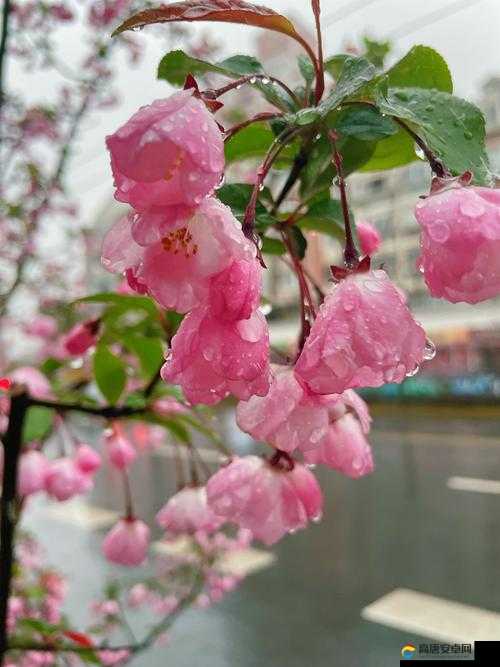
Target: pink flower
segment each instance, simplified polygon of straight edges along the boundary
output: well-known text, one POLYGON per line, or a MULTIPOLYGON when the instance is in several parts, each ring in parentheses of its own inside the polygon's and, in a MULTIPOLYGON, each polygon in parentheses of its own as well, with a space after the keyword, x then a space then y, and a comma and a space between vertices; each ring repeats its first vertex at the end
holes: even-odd
POLYGON ((116 21, 119 16, 126 10, 130 0, 93 0, 90 8, 88 20, 90 24, 96 27, 107 27, 111 22, 116 21))
POLYGON ((108 561, 125 566, 136 566, 140 565, 145 561, 148 551, 150 536, 150 529, 142 520, 135 519, 123 519, 118 522, 105 537, 103 544, 103 552, 108 561))
POLYGON ((19 463, 18 484, 18 491, 19 495, 25 497, 44 490, 47 475, 49 467, 49 462, 43 453, 35 450, 25 452, 21 455, 19 463))
POLYGON ((121 425, 115 422, 109 432, 105 436, 107 452, 110 463, 119 470, 125 470, 134 462, 137 457, 137 451, 129 440, 125 437, 121 425))
POLYGON ((129 660, 130 656, 130 651, 126 649, 109 649, 105 650, 98 651, 98 657, 102 664, 108 667, 114 667, 125 664, 129 660))
POLYGON ((29 392, 34 398, 42 399, 49 399, 53 396, 50 384, 46 377, 38 369, 31 367, 19 367, 10 373, 9 377, 12 382, 26 386, 29 392))
POLYGON ((251 318, 252 313, 259 307, 262 290, 262 268, 256 259, 234 261, 231 265, 212 280, 210 288, 210 301, 212 314, 216 317, 228 321, 234 321, 251 318))
POLYGON ((101 457, 95 450, 95 449, 85 444, 79 444, 75 457, 75 462, 80 471, 85 474, 93 474, 101 467, 101 457))
POLYGON ((168 396, 164 396, 155 400, 152 405, 152 408, 155 413, 162 416, 169 416, 177 414, 184 414, 188 412, 188 408, 176 399, 168 396))
POLYGON ((351 389, 340 395, 322 395, 312 394, 298 382, 291 368, 276 369, 269 393, 264 397, 253 397, 247 402, 239 402, 237 409, 237 422, 240 428, 256 439, 269 443, 281 451, 291 452, 297 449, 301 450, 307 463, 322 463, 352 477, 359 477, 374 470, 371 450, 364 434, 369 432, 371 420, 366 403, 351 389))
POLYGON ((195 533, 197 531, 212 532, 218 529, 224 521, 215 515, 208 506, 207 501, 206 488, 202 486, 196 487, 186 487, 170 498, 166 504, 157 514, 156 521, 162 528, 171 534, 195 533))
POLYGON ((313 393, 326 394, 341 393, 349 388, 364 387, 377 387, 389 382, 402 382, 407 374, 412 374, 425 357, 426 336, 421 326, 415 321, 408 308, 404 296, 389 279, 384 270, 351 274, 340 282, 326 298, 315 321, 295 368, 296 375, 313 393))
POLYGON ((92 486, 92 481, 90 476, 83 473, 76 464, 74 460, 67 457, 63 457, 51 462, 45 480, 45 488, 48 494, 59 501, 65 501, 77 495, 87 492, 92 486))
POLYGON ((127 603, 129 607, 134 608, 138 608, 145 604, 148 600, 151 594, 149 589, 143 584, 140 583, 133 586, 128 593, 127 599, 127 603))
POLYGON ((418 264, 432 296, 445 299, 454 303, 458 302, 477 303, 497 296, 500 292, 500 190, 481 187, 464 187, 457 182, 431 195, 417 204, 415 211, 416 218, 421 227, 421 253, 418 264))
POLYGON ((42 338, 50 338, 56 335, 58 328, 57 321, 52 317, 47 315, 39 314, 25 326, 26 333, 30 335, 42 338))
POLYGON ((371 449, 360 424, 352 414, 346 414, 338 419, 333 421, 326 435, 316 448, 304 452, 304 460, 310 464, 322 464, 337 470, 346 475, 353 478, 361 477, 372 472, 374 467, 371 449))
POLYGON ((70 21, 73 19, 73 13, 65 4, 61 3, 56 3, 50 7, 50 12, 54 17, 63 22, 70 21))
POLYGON ((322 403, 321 398, 311 394, 298 382, 292 368, 275 367, 273 379, 267 396, 253 396, 246 402, 239 402, 237 409, 237 422, 239 427, 257 440, 266 442, 283 451, 291 452, 297 448, 304 450, 315 447, 326 434, 329 426, 328 410, 322 403))
POLYGON ((147 291, 162 307, 184 313, 208 301, 212 278, 218 275, 236 260, 255 261, 256 249, 243 235, 240 224, 233 216, 230 209, 213 198, 206 198, 190 217, 175 221, 166 229, 161 231, 162 239, 143 248, 136 244, 132 237, 132 218, 121 220, 109 231, 103 243, 102 262, 107 270, 120 273, 126 272, 128 282, 134 290, 141 292, 147 291))
POLYGON ((116 200, 131 204, 136 210, 144 210, 153 206, 169 206, 175 204, 196 205, 220 183, 224 167, 224 150, 222 134, 215 120, 202 101, 194 97, 192 90, 184 90, 175 93, 167 99, 159 100, 141 108, 120 128, 112 135, 107 137, 106 142, 111 155, 111 162, 116 188, 116 200))
POLYGON ((363 255, 371 256, 379 250, 382 240, 379 232, 372 224, 366 221, 358 221, 356 224, 356 228, 361 251, 363 255))
POLYGON ((321 516, 323 501, 321 490, 313 474, 302 465, 290 461, 290 466, 274 465, 267 461, 256 456, 247 456, 242 458, 235 457, 229 465, 221 469, 208 480, 207 487, 208 503, 215 513, 230 521, 250 530, 256 538, 269 545, 275 543, 285 534, 305 527, 310 519, 318 521, 321 516))
POLYGON ((84 354, 87 350, 96 344, 97 336, 96 336, 99 326, 99 321, 94 320, 76 324, 64 337, 64 346, 68 353, 72 355, 77 356, 84 354))
POLYGON ((207 309, 201 308, 191 312, 186 316, 172 342, 171 353, 162 369, 162 378, 167 382, 180 385, 187 399, 192 403, 216 404, 231 393, 243 400, 247 400, 254 394, 265 395, 269 387, 269 335, 266 321, 260 311, 256 311, 250 319, 233 322, 222 322, 211 316, 207 309))

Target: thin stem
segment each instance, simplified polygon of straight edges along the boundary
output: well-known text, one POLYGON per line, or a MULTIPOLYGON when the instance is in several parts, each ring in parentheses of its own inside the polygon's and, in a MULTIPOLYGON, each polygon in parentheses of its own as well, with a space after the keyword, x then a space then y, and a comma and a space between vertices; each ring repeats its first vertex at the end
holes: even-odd
POLYGON ((329 136, 333 151, 333 160, 337 173, 337 181, 340 192, 342 209, 343 213, 345 230, 345 240, 344 259, 346 267, 350 269, 357 267, 359 263, 359 254, 354 241, 347 198, 346 184, 343 172, 342 157, 337 148, 337 136, 334 131, 330 131, 329 136))
POLYGON ((14 554, 14 541, 16 522, 16 511, 15 504, 17 488, 18 465, 22 443, 22 435, 26 414, 30 404, 29 397, 22 387, 19 392, 12 393, 8 428, 3 439, 4 461, 2 492, 0 503, 0 632, 0 667, 4 664, 4 660, 8 645, 7 628, 8 606, 11 589, 14 554))
POLYGON ((2 108, 5 96, 5 85, 4 81, 5 75, 5 65, 9 35, 9 20, 12 7, 11 0, 4 0, 2 15, 2 24, 0 42, 0 111, 2 108))
POLYGON ((281 80, 266 74, 254 74, 242 77, 218 89, 210 90, 203 93, 204 96, 210 99, 216 99, 221 96, 248 83, 255 83, 256 81, 260 81, 266 84, 268 83, 272 83, 282 88, 298 108, 302 105, 299 99, 291 89, 281 80))
POLYGON ((122 473, 122 477, 124 490, 125 506, 125 519, 131 521, 135 518, 130 480, 127 471, 123 469, 122 473))
POLYGON ((432 170, 438 177, 443 178, 451 177, 452 175, 445 166, 443 162, 435 155, 427 145, 424 140, 420 137, 402 120, 396 117, 391 117, 403 130, 409 134, 422 151, 432 170))
POLYGON ((224 141, 227 142, 235 135, 240 131, 244 129, 250 125, 257 122, 268 121, 279 118, 283 117, 282 113, 263 112, 252 117, 230 128, 225 132, 225 136, 224 141))
POLYGON ((313 319, 317 316, 314 305, 304 273, 301 261, 297 255, 294 248, 289 229, 281 229, 281 235, 292 261, 294 271, 297 277, 301 297, 300 301, 301 317, 301 332, 298 347, 298 354, 300 354, 310 332, 310 326, 309 315, 313 319))
POLYGON ((319 103, 324 93, 325 87, 324 67, 323 48, 323 44, 321 28, 321 23, 320 14, 321 16, 320 0, 311 0, 312 7, 315 19, 318 49, 318 65, 316 77, 316 88, 315 95, 317 104, 319 103))
POLYGON ((146 413, 144 408, 134 408, 127 406, 89 406, 76 403, 68 403, 31 398, 29 400, 30 405, 51 408, 59 412, 69 412, 74 411, 101 417, 107 419, 117 419, 141 415, 146 413))
POLYGON ((257 178, 249 203, 245 212, 243 227, 244 234, 258 246, 259 239, 255 233, 254 227, 258 197, 267 175, 272 167, 274 162, 290 140, 296 136, 302 131, 301 128, 288 128, 279 135, 273 143, 264 161, 257 172, 257 178))

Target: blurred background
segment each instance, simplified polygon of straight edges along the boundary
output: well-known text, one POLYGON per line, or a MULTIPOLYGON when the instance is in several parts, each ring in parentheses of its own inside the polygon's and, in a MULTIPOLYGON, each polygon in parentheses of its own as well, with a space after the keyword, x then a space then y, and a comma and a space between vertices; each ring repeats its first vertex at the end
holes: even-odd
MULTIPOLYGON (((398 663, 403 645, 455 645, 454 657, 471 657, 457 648, 479 639, 500 639, 500 408, 500 301, 491 301, 477 306, 453 305, 430 299, 415 265, 419 250, 418 230, 412 214, 416 199, 429 188, 429 168, 419 161, 393 171, 356 175, 348 180, 354 217, 372 222, 385 239, 376 259, 409 296, 410 304, 438 349, 435 359, 403 384, 365 392, 375 419, 372 439, 378 469, 370 478, 355 482, 329 472, 320 479, 326 494, 325 520, 305 533, 285 538, 271 557, 256 560, 257 572, 243 587, 210 611, 193 611, 179 620, 168 647, 135 661, 140 665, 279 667, 386 667, 398 663)), ((378 48, 387 65, 397 60, 415 44, 431 45, 446 58, 455 81, 455 93, 475 101, 487 118, 487 143, 493 168, 500 169, 500 3, 496 0, 435 0, 426 3, 408 0, 322 0, 325 54, 378 48)), ((145 52, 137 67, 122 58, 114 86, 120 97, 119 106, 101 110, 83 125, 67 169, 66 186, 78 206, 81 229, 93 232, 84 257, 93 292, 109 287, 111 278, 99 266, 99 238, 124 211, 112 198, 112 179, 103 140, 140 106, 169 93, 168 85, 154 77, 159 59, 168 50, 185 45, 183 33, 164 36, 157 27, 134 36, 145 52)), ((37 507, 28 524, 38 532, 54 563, 73 576, 72 611, 81 614, 81 596, 98 589, 108 572, 98 553, 101 532, 117 507, 109 499, 105 480, 91 497, 92 506, 75 521, 75 509, 37 507)), ((234 53, 256 53, 270 74, 298 83, 295 46, 288 40, 240 26, 189 27, 190 38, 203 43, 221 59, 234 53)), ((269 317, 274 344, 286 347, 297 336, 297 289, 294 275, 278 259, 268 266, 266 291, 275 306, 269 317)), ((165 497, 165 484, 173 486, 169 456, 137 467, 137 482, 155 490, 143 510, 151 516, 165 497)), ((306 267, 318 282, 328 286, 328 267, 340 256, 337 242, 310 235, 306 267)), ((33 73, 21 67, 8 71, 8 84, 29 92, 37 103, 50 95, 57 72, 33 73)), ((267 5, 292 17, 305 35, 313 31, 309 1, 268 0, 267 5)), ((250 451, 252 443, 232 425, 230 406, 219 415, 226 439, 240 452, 250 451)), ((62 29, 59 44, 68 66, 79 59, 74 28, 62 29)), ((11 318, 29 318, 31 300, 21 291, 10 308, 11 318)), ((72 253, 53 231, 48 253, 72 253)), ((5 335, 4 345, 25 346, 27 341, 5 335)))

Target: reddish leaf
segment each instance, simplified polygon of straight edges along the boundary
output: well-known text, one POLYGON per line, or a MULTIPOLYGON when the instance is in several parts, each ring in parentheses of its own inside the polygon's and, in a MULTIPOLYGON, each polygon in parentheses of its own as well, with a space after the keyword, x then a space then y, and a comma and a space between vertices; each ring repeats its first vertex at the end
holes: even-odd
POLYGON ((92 648, 94 645, 91 639, 86 635, 82 633, 77 632, 67 630, 69 631, 63 631, 63 635, 69 639, 82 646, 86 648, 92 648))
POLYGON ((289 36, 296 40, 306 49, 316 63, 315 55, 308 43, 296 30, 292 22, 284 16, 266 7, 249 3, 243 0, 187 0, 153 8, 147 9, 134 15, 125 21, 114 31, 113 35, 129 30, 138 29, 150 24, 179 21, 211 21, 244 24, 276 31, 289 36))

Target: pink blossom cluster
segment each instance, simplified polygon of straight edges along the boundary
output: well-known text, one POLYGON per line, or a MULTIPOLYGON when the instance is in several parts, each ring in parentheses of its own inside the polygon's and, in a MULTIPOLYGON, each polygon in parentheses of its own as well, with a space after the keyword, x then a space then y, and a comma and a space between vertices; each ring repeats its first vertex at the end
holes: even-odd
POLYGON ((18 488, 19 495, 24 498, 40 492, 44 491, 52 498, 59 501, 65 501, 75 496, 87 493, 93 487, 93 476, 102 463, 99 455, 91 446, 81 443, 72 456, 65 456, 51 460, 47 458, 43 452, 35 448, 28 449, 22 453, 19 463, 18 488))
POLYGON ((221 181, 224 168, 224 150, 222 134, 212 115, 192 90, 184 90, 141 109, 123 126, 107 139, 118 200, 130 204, 133 209, 126 219, 118 221, 108 234, 103 244, 102 261, 107 270, 124 274, 130 286, 139 293, 151 295, 161 306, 186 315, 172 343, 162 374, 164 380, 181 386, 187 399, 192 403, 215 404, 231 393, 241 399, 267 394, 269 386, 269 336, 265 318, 258 309, 262 288, 261 268, 256 256, 256 248, 244 235, 231 210, 214 197, 213 192, 221 181))

